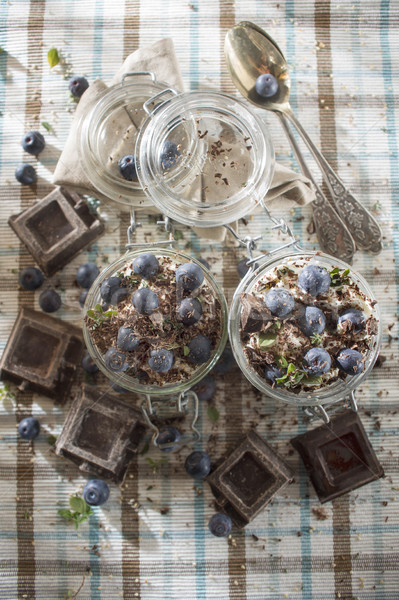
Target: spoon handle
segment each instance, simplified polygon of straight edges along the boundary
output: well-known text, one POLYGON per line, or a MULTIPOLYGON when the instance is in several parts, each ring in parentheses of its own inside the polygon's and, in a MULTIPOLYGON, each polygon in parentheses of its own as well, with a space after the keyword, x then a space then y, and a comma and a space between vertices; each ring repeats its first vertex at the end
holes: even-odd
POLYGON ((285 113, 285 114, 301 136, 311 152, 321 171, 331 195, 332 203, 349 229, 356 244, 357 248, 376 254, 380 252, 382 248, 382 232, 378 223, 368 210, 348 191, 343 183, 314 144, 290 108, 285 113))
POLYGON ((277 114, 285 131, 302 172, 312 183, 315 189, 316 199, 312 202, 313 214, 313 219, 320 247, 324 252, 341 259, 351 264, 356 249, 355 244, 351 235, 346 226, 337 213, 330 204, 316 183, 307 165, 293 133, 284 114, 279 111, 277 114))

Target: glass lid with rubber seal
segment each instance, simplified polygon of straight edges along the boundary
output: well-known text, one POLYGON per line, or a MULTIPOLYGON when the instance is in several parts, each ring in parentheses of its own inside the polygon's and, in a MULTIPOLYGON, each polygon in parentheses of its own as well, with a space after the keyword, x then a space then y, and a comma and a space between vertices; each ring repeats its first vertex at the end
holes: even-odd
POLYGON ((94 188, 103 195, 117 203, 135 207, 147 207, 152 204, 142 189, 137 176, 135 149, 136 141, 141 127, 147 115, 143 106, 150 98, 166 88, 166 84, 156 81, 154 74, 149 72, 126 73, 120 83, 109 88, 100 96, 88 113, 82 116, 79 129, 79 152, 85 173, 94 188))
POLYGON ((160 211, 179 222, 196 227, 213 227, 232 222, 252 212, 268 191, 273 174, 274 162, 274 153, 267 127, 264 121, 242 102, 223 93, 207 91, 179 94, 170 88, 151 99, 154 109, 147 104, 143 105, 149 115, 142 127, 137 139, 136 152, 138 160, 138 178, 146 195, 160 211))

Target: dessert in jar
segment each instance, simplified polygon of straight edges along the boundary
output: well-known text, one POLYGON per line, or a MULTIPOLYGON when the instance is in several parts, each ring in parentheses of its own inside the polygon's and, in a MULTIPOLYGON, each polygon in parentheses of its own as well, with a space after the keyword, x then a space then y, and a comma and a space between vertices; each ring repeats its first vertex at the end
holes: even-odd
POLYGON ((152 248, 129 252, 103 271, 92 286, 85 302, 84 335, 88 350, 99 367, 111 381, 128 390, 158 396, 166 396, 189 389, 207 374, 221 356, 227 337, 227 309, 224 297, 210 273, 196 260, 177 251, 164 248, 152 248))
POLYGON ((268 261, 246 277, 237 289, 230 312, 229 327, 233 352, 245 375, 260 390, 276 399, 305 406, 327 403, 344 397, 355 389, 371 369, 378 355, 380 336, 379 316, 376 300, 364 279, 347 265, 337 259, 320 253, 298 254, 280 256, 268 261))

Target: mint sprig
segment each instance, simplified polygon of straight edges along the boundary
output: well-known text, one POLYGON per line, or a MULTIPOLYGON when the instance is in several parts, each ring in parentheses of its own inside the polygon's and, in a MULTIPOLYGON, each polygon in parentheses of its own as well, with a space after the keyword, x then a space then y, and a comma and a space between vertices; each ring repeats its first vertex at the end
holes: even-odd
POLYGON ((310 337, 311 344, 318 346, 322 343, 322 339, 320 334, 316 333, 310 337))
POLYGON ((94 309, 89 309, 86 313, 88 317, 94 321, 92 325, 93 328, 99 327, 101 325, 107 320, 113 316, 118 314, 118 310, 111 310, 103 311, 102 305, 97 304, 94 309))
POLYGON ((276 360, 278 367, 285 370, 285 373, 280 378, 276 378, 276 384, 279 386, 283 386, 287 388, 294 388, 301 382, 305 385, 318 385, 322 383, 322 376, 311 376, 304 370, 299 368, 294 364, 287 361, 284 356, 278 356, 276 360))
POLYGON ((86 503, 84 499, 78 496, 72 496, 69 500, 71 510, 67 509, 59 509, 58 514, 65 519, 74 523, 75 529, 77 530, 80 524, 87 520, 87 519, 93 512, 90 506, 86 503))
POLYGON ((340 269, 336 267, 329 272, 331 280, 331 287, 338 289, 342 289, 343 285, 348 285, 351 283, 351 279, 349 278, 350 268, 344 269, 340 269))

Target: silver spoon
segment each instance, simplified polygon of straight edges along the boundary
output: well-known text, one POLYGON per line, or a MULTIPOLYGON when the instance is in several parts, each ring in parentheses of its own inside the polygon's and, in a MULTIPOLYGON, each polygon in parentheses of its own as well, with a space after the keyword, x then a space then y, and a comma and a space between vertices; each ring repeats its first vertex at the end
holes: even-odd
MULTIPOLYGON (((228 68, 234 83, 243 96, 257 106, 275 112, 280 116, 282 123, 286 123, 286 117, 297 130, 310 150, 321 171, 331 195, 333 206, 338 212, 343 222, 350 231, 357 248, 374 253, 380 252, 382 248, 382 233, 379 225, 372 215, 353 196, 347 189, 309 137, 295 116, 289 103, 290 79, 287 64, 283 54, 276 43, 260 28, 253 23, 244 21, 231 28, 226 35, 225 46, 225 54, 228 68), (278 81, 278 91, 272 98, 264 98, 258 95, 255 89, 256 78, 263 73, 272 73, 278 81)), ((295 151, 302 169, 305 162, 297 145, 295 151)), ((342 230, 340 222, 335 219, 334 225, 342 230)), ((318 198, 323 196, 319 190, 318 198)), ((290 142, 294 139, 292 135, 290 142)))

